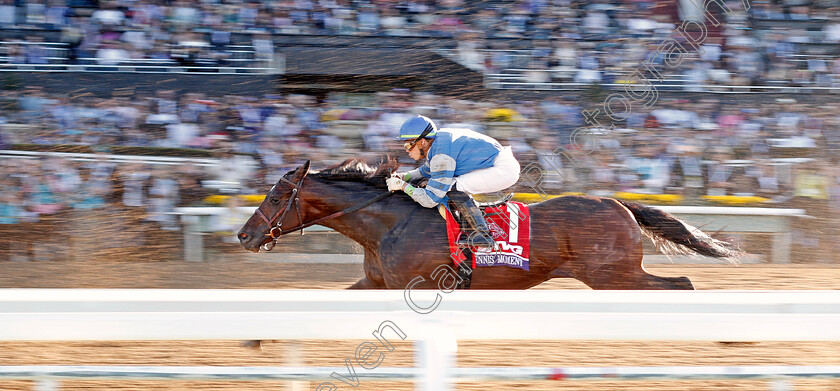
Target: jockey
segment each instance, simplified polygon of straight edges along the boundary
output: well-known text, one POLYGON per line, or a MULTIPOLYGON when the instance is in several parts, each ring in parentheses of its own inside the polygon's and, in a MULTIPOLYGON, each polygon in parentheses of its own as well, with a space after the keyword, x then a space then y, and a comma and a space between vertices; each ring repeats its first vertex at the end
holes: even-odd
POLYGON ((399 139, 405 140, 404 146, 410 157, 416 160, 426 159, 423 165, 411 171, 396 173, 386 180, 390 191, 402 190, 422 206, 430 208, 446 202, 447 197, 452 200, 459 212, 470 225, 474 232, 468 240, 462 239, 457 243, 481 247, 493 247, 495 242, 490 234, 482 212, 469 195, 501 191, 515 184, 519 178, 520 166, 514 156, 510 147, 503 147, 497 140, 469 129, 451 128, 439 128, 427 117, 418 115, 404 122, 400 129, 399 139), (416 188, 406 182, 421 177, 430 178, 425 188, 416 188), (456 190, 450 191, 454 186, 456 190))

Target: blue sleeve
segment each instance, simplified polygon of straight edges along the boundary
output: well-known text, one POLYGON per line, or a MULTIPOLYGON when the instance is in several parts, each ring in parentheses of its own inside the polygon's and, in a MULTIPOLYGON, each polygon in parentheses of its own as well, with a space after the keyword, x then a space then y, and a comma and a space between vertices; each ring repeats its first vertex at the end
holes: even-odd
POLYGON ((427 182, 426 189, 431 199, 437 203, 441 203, 446 198, 446 194, 448 193, 455 181, 454 176, 454 166, 451 170, 447 169, 445 170, 433 171, 431 174, 431 179, 427 182))
POLYGON ((428 159, 427 159, 422 166, 419 167, 419 172, 421 176, 425 178, 429 178, 431 176, 430 172, 429 163, 428 159))
POLYGON ((449 155, 451 148, 451 143, 439 143, 434 155, 421 169, 421 173, 424 168, 428 170, 430 179, 427 183, 425 188, 412 188, 408 193, 413 199, 425 207, 432 207, 438 204, 446 202, 447 197, 446 195, 455 182, 454 173, 455 175, 456 162, 454 158, 449 155))
POLYGON ((426 189, 430 198, 437 203, 441 203, 446 197, 446 195, 451 188, 455 181, 456 160, 452 156, 452 141, 447 139, 442 139, 438 144, 434 154, 431 158, 428 163, 430 171, 430 179, 426 185, 426 189))

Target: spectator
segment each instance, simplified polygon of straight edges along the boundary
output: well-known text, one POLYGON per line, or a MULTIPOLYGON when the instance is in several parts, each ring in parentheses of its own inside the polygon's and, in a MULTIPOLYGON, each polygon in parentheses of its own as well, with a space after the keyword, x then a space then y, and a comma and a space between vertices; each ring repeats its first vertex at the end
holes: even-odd
POLYGON ((683 144, 674 147, 672 160, 670 165, 671 183, 670 185, 681 193, 690 197, 696 197, 700 196, 705 185, 703 178, 703 164, 701 156, 701 148, 695 145, 683 144))
POLYGON ((251 212, 244 212, 239 209, 245 206, 238 195, 231 195, 226 198, 224 202, 225 209, 223 213, 216 215, 212 224, 212 230, 216 235, 220 236, 222 241, 226 243, 239 243, 236 233, 250 216, 251 212))
POLYGON ((406 18, 399 14, 399 11, 392 5, 383 2, 381 12, 380 23, 382 30, 385 35, 398 36, 408 35, 406 28, 408 24, 406 18))
POLYGON ((0 27, 6 28, 16 25, 16 8, 14 0, 0 0, 0 27))
POLYGON ((756 195, 770 199, 776 202, 781 202, 786 200, 785 195, 787 191, 784 185, 779 179, 774 167, 769 161, 762 160, 757 163, 757 169, 754 175, 757 183, 756 195))
POLYGON ((660 155, 660 151, 653 145, 646 145, 637 148, 635 156, 626 159, 625 164, 631 172, 637 176, 637 182, 636 186, 638 191, 652 193, 662 193, 669 182, 669 168, 667 163, 660 155))
POLYGON ((97 63, 100 65, 118 65, 130 61, 131 57, 128 51, 123 47, 125 46, 116 41, 104 41, 96 54, 97 63))
POLYGON ((76 17, 71 17, 69 23, 62 25, 61 29, 60 42, 66 45, 68 51, 67 54, 67 61, 71 64, 76 64, 80 55, 80 49, 85 37, 85 32, 81 24, 82 22, 76 17))
POLYGON ((362 4, 357 11, 357 24, 359 32, 363 34, 372 34, 378 31, 380 26, 379 14, 378 14, 375 4, 362 4))
POLYGON ((222 192, 230 194, 239 192, 244 186, 245 181, 254 174, 258 165, 256 161, 249 156, 235 153, 233 145, 229 143, 221 143, 216 154, 218 161, 217 165, 208 167, 208 173, 210 177, 217 181, 219 187, 222 192))
POLYGON ((572 173, 574 169, 573 165, 566 167, 569 162, 564 162, 564 156, 560 154, 555 153, 556 143, 552 138, 545 137, 536 140, 533 148, 536 155, 536 160, 542 169, 544 175, 542 188, 547 191, 556 191, 562 188, 565 180, 574 180, 572 173))
POLYGON ((213 55, 209 52, 210 44, 203 37, 196 33, 190 32, 186 32, 175 37, 175 44, 170 53, 170 57, 178 62, 181 66, 189 66, 193 67, 203 65, 209 65, 202 62, 213 59, 213 55))
POLYGON ((169 19, 177 30, 190 30, 200 22, 200 15, 199 10, 191 5, 190 2, 182 0, 176 0, 170 10, 169 19))
POLYGON ((600 152, 592 155, 593 162, 592 164, 588 182, 588 193, 595 196, 611 196, 618 187, 618 174, 615 167, 619 165, 614 154, 606 152, 600 152))
POLYGON ((149 189, 149 205, 148 214, 146 219, 160 224, 164 230, 173 230, 177 229, 176 220, 175 215, 171 213, 180 200, 178 181, 175 178, 175 174, 174 169, 166 166, 159 166, 154 169, 151 179, 151 186, 149 189))
POLYGON ((125 14, 117 7, 116 3, 111 0, 108 0, 103 3, 101 8, 93 12, 93 13, 90 17, 91 21, 105 28, 117 28, 125 23, 125 14))
POLYGON ((203 187, 202 182, 204 178, 202 169, 194 164, 184 164, 179 170, 179 174, 177 177, 177 182, 179 191, 178 206, 194 206, 198 203, 203 201, 207 196, 211 195, 208 189, 203 187))
POLYGON ((734 155, 730 149, 726 147, 717 147, 713 149, 711 159, 707 164, 707 180, 708 184, 706 188, 707 195, 716 196, 730 195, 730 192, 733 186, 731 180, 733 169, 729 162, 734 159, 734 155))
POLYGON ((483 46, 477 38, 476 34, 465 34, 458 42, 456 52, 460 63, 472 69, 477 70, 484 71, 484 66, 485 62, 484 55, 477 50, 483 46))
POLYGON ((0 224, 18 224, 21 220, 24 214, 23 203, 23 197, 19 187, 14 184, 14 181, 8 179, 0 181, 5 190, 0 193, 0 224))
POLYGON ((48 53, 48 49, 43 44, 43 38, 39 36, 31 36, 27 38, 28 43, 25 47, 26 64, 49 64, 48 53))
POLYGON ((145 190, 147 182, 150 178, 150 173, 144 163, 130 163, 120 170, 119 174, 122 184, 122 203, 125 207, 132 208, 143 208, 147 206, 147 202, 145 190))
POLYGON ((6 49, 5 63, 12 64, 26 64, 27 60, 26 55, 24 49, 21 45, 15 44, 9 44, 6 49))
POLYGON ((274 54, 274 43, 270 35, 265 33, 254 34, 252 45, 254 49, 254 59, 256 63, 255 66, 258 67, 268 68, 273 66, 274 54))
POLYGON ((60 28, 68 23, 67 15, 73 12, 70 8, 65 5, 63 0, 48 0, 44 14, 44 22, 54 28, 60 28))

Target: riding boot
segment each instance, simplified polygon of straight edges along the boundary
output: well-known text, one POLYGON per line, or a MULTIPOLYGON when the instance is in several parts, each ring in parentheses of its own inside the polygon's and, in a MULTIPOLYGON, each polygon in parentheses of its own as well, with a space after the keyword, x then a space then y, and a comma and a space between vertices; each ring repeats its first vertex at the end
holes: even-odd
POLYGON ((483 214, 472 198, 465 193, 458 191, 450 191, 449 197, 462 217, 468 224, 473 232, 466 232, 470 235, 462 235, 457 244, 475 247, 493 247, 495 242, 491 235, 483 214))

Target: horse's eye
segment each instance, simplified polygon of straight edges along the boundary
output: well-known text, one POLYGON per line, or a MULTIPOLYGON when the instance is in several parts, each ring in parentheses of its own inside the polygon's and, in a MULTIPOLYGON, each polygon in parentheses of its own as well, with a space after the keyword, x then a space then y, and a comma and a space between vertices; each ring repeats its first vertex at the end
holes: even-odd
POLYGON ((270 203, 275 205, 279 203, 279 198, 275 197, 273 197, 270 199, 270 203))

